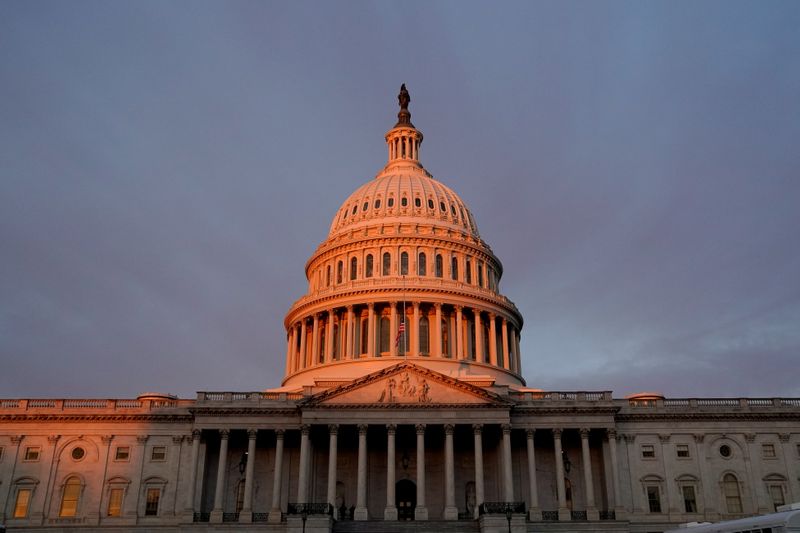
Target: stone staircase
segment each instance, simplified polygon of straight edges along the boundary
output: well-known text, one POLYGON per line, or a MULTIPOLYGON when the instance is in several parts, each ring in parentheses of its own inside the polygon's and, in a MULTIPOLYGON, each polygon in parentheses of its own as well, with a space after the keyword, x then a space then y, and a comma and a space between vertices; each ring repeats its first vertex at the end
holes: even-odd
POLYGON ((348 520, 335 522, 332 529, 332 533, 452 533, 480 533, 480 528, 477 520, 468 520, 448 521, 438 520, 416 521, 386 521, 382 520, 366 521, 352 521, 348 520))

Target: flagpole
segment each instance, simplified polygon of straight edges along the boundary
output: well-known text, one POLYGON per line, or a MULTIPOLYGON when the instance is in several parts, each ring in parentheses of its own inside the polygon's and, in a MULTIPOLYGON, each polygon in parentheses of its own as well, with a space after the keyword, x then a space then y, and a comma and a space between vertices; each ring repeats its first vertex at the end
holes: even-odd
POLYGON ((407 358, 408 351, 408 347, 407 336, 408 336, 406 324, 406 318, 405 279, 405 275, 403 275, 402 282, 403 304, 403 316, 402 318, 403 322, 404 352, 403 354, 404 358, 407 358))

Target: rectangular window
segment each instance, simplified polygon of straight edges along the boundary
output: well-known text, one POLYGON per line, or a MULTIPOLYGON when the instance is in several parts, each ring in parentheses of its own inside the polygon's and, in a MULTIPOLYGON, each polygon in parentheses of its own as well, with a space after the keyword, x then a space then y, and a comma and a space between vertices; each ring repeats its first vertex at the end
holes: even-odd
POLYGON ((17 492, 16 500, 15 504, 13 518, 26 518, 28 514, 28 510, 31 497, 31 489, 27 488, 20 488, 17 492))
POLYGON ((676 447, 677 457, 680 458, 688 458, 690 457, 689 446, 685 444, 678 444, 676 447))
POLYGON ((107 516, 112 517, 117 517, 121 516, 122 503, 123 497, 123 488, 112 488, 109 493, 109 498, 108 505, 107 516))
POLYGON ((151 451, 151 461, 166 461, 166 446, 154 446, 151 451))
POLYGON ((762 456, 765 458, 776 458, 776 452, 775 445, 771 443, 762 444, 762 456))
POLYGON ((774 506, 774 510, 777 511, 777 508, 785 504, 785 500, 783 488, 781 485, 774 484, 769 486, 769 493, 772 500, 774 506))
POLYGON ((648 445, 646 444, 641 446, 641 452, 642 458, 655 458, 655 449, 653 445, 648 445))
POLYGON ((145 516, 156 516, 158 513, 158 508, 160 497, 160 488, 148 488, 146 494, 146 499, 145 516))
POLYGON ((661 508, 659 494, 659 490, 658 486, 646 486, 649 508, 650 513, 661 513, 661 508))
POLYGON ((696 513, 697 511, 696 497, 695 490, 694 486, 688 485, 682 486, 682 493, 684 502, 685 512, 688 513, 696 513))
POLYGON ((128 461, 130 456, 130 448, 126 446, 118 446, 115 451, 115 461, 128 461))
POLYGON ((38 461, 40 457, 40 447, 36 446, 26 447, 24 458, 23 461, 38 461))

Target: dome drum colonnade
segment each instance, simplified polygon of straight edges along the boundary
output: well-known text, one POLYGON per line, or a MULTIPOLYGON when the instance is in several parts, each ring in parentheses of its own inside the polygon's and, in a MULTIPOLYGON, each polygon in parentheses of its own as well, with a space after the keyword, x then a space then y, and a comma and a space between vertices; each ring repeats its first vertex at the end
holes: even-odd
POLYGON ((362 364, 391 364, 392 357, 410 357, 445 374, 463 373, 466 361, 469 374, 493 377, 501 385, 523 385, 519 346, 522 317, 512 302, 498 292, 503 266, 478 233, 472 214, 455 192, 433 178, 419 163, 419 149, 423 136, 410 122, 410 114, 402 101, 398 124, 386 134, 389 162, 375 178, 355 191, 336 213, 328 237, 306 264, 309 293, 296 302, 286 316, 287 344, 285 386, 313 385, 315 378, 351 377, 363 373, 362 364))

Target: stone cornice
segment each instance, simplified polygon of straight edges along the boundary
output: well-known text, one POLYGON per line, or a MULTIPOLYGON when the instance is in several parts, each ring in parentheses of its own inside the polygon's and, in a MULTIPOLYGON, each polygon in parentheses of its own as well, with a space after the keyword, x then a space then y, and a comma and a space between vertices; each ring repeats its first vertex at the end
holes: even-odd
POLYGON ((0 414, 0 421, 5 422, 141 422, 145 421, 150 422, 190 422, 195 418, 190 414, 132 414, 110 413, 88 413, 84 414, 66 413, 52 413, 42 412, 40 413, 10 414, 0 414))
POLYGON ((710 421, 727 421, 731 420, 744 421, 774 421, 778 420, 795 421, 800 421, 800 411, 776 412, 753 411, 749 412, 737 412, 733 411, 721 412, 697 412, 686 411, 680 412, 659 413, 657 412, 641 413, 623 413, 617 414, 615 418, 617 422, 669 421, 671 420, 710 421))

